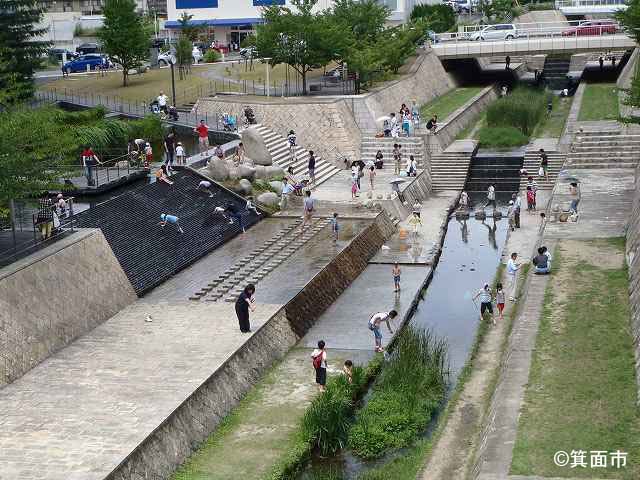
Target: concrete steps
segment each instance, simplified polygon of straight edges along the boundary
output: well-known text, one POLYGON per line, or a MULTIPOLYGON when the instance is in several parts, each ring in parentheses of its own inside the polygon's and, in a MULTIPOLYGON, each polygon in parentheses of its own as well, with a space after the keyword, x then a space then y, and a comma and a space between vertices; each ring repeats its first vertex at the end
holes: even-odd
MULTIPOLYGON (((285 137, 262 125, 258 124, 255 127, 265 141, 265 143, 272 156, 274 163, 286 170, 289 166, 293 166, 295 175, 306 175, 309 156, 308 151, 300 146, 294 147, 295 155, 292 157, 289 147, 289 143, 285 137)), ((318 152, 316 152, 316 164, 315 171, 316 183, 310 187, 314 188, 321 184, 340 171, 337 167, 319 157, 318 152)))
POLYGON ((424 162, 424 143, 420 137, 397 137, 399 138, 384 137, 364 136, 361 142, 361 159, 365 162, 374 160, 379 149, 383 155, 383 161, 388 165, 393 165, 393 145, 397 144, 401 145, 402 163, 403 168, 410 155, 414 156, 419 168, 423 168, 424 162))
POLYGON ((245 256, 188 298, 193 301, 203 300, 213 302, 221 301, 230 302, 235 302, 238 296, 246 285, 250 283, 256 284, 274 270, 330 224, 330 219, 317 219, 312 226, 306 229, 303 234, 300 229, 302 220, 294 221, 250 252, 245 256))
POLYGON ((606 130, 598 132, 594 130, 580 132, 571 146, 567 161, 567 165, 573 168, 635 168, 640 160, 640 135, 624 134, 618 130, 606 130))
POLYGON ((471 152, 449 153, 444 152, 432 157, 431 164, 431 169, 432 187, 434 191, 445 190, 463 190, 466 181, 471 160, 471 152))
MULTIPOLYGON (((553 189, 556 179, 566 160, 566 156, 563 154, 555 152, 547 152, 548 160, 548 181, 538 175, 540 164, 539 152, 527 152, 524 159, 523 166, 528 172, 528 176, 532 176, 538 185, 538 189, 547 190, 553 189)), ((521 177, 520 188, 522 189, 526 188, 527 180, 527 176, 521 177)))

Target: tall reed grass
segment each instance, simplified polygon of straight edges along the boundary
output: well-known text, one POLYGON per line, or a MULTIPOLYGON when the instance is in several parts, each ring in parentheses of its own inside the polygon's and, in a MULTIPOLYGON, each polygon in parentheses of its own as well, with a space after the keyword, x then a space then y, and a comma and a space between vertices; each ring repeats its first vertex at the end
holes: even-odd
POLYGON ((493 102, 487 109, 487 123, 489 127, 514 127, 521 131, 525 136, 530 136, 539 122, 544 117, 546 106, 546 97, 543 91, 525 87, 520 88, 516 88, 512 93, 493 102))
POLYGON ((443 400, 448 380, 448 365, 447 346, 445 341, 436 337, 431 331, 407 327, 398 337, 390 358, 385 365, 374 386, 373 392, 368 402, 358 414, 355 423, 350 429, 348 442, 354 453, 360 457, 369 459, 379 457, 390 450, 410 445, 425 429, 433 414, 443 400))

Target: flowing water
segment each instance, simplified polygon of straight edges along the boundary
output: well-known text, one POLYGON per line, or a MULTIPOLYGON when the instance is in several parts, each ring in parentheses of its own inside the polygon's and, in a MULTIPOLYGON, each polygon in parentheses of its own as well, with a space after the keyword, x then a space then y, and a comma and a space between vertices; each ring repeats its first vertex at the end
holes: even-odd
MULTIPOLYGON (((483 221, 472 218, 465 220, 450 218, 440 258, 431 281, 424 295, 410 321, 411 325, 430 329, 437 336, 443 338, 448 342, 451 376, 451 383, 449 391, 453 390, 459 373, 469 356, 476 334, 479 322, 479 305, 471 299, 487 282, 492 285, 507 236, 507 220, 503 218, 494 222, 491 217, 483 221)), ((311 467, 301 475, 301 479, 314 479, 311 473, 318 470, 338 472, 346 479, 355 479, 364 471, 385 463, 404 452, 395 452, 375 461, 364 461, 351 455, 350 451, 346 450, 333 458, 313 459, 311 467)), ((434 418, 424 434, 429 437, 438 419, 434 418)), ((479 205, 483 196, 479 195, 470 200, 479 205)))

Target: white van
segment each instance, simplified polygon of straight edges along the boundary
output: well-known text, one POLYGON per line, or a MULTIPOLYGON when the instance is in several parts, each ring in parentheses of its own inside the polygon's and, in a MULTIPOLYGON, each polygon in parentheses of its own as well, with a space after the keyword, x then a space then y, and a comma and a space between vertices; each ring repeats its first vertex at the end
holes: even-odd
POLYGON ((477 32, 472 35, 472 40, 511 40, 517 38, 517 30, 514 24, 498 24, 496 25, 490 25, 477 32))

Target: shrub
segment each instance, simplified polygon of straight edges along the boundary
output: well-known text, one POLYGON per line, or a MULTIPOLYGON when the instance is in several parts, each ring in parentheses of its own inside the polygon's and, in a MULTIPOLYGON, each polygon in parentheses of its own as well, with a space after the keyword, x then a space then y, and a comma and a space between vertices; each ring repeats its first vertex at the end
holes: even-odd
POLYGON ((527 144, 529 140, 528 136, 524 135, 521 131, 514 127, 488 127, 484 126, 479 133, 479 144, 483 147, 493 147, 504 148, 521 146, 527 144))
POLYGON ((446 385, 446 344, 441 340, 437 339, 428 331, 410 328, 403 331, 397 339, 392 355, 375 384, 373 393, 367 405, 359 412, 355 423, 349 433, 349 444, 356 455, 367 459, 379 457, 389 450, 408 446, 423 432, 436 409, 443 399, 446 385))
POLYGON ((542 118, 545 112, 546 105, 544 92, 527 88, 519 88, 514 90, 512 94, 503 97, 492 103, 487 109, 487 123, 489 127, 514 127, 518 129, 525 135, 531 135, 537 124, 542 118))
POLYGON ((213 63, 217 62, 221 59, 221 55, 219 51, 212 49, 208 49, 204 55, 204 62, 209 63, 213 63))

